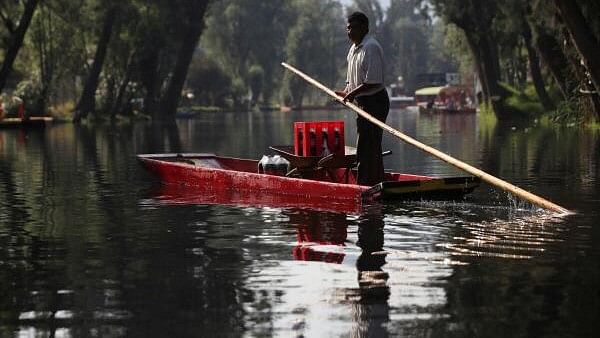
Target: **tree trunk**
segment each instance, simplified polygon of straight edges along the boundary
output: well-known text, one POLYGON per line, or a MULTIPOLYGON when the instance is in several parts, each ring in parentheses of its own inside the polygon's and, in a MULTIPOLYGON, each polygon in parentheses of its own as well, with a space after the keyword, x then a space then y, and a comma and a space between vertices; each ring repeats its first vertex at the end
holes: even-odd
POLYGON ((153 116, 158 113, 158 98, 160 94, 160 84, 158 80, 159 49, 165 47, 162 45, 158 46, 155 46, 147 51, 143 51, 138 54, 141 58, 139 62, 140 64, 140 79, 145 89, 145 95, 143 101, 143 111, 145 115, 153 116))
POLYGON ((86 117, 88 113, 95 113, 95 93, 98 87, 99 79, 103 66, 109 43, 116 20, 116 16, 118 11, 116 6, 112 6, 107 12, 104 21, 103 27, 97 47, 94 59, 79 102, 75 110, 74 122, 79 122, 81 119, 86 117))
POLYGON ((500 119, 504 117, 502 99, 502 93, 499 85, 500 77, 500 66, 498 54, 498 49, 491 35, 491 25, 495 15, 495 11, 491 2, 487 7, 478 0, 469 1, 475 14, 474 16, 463 19, 461 24, 466 35, 471 35, 470 43, 478 64, 478 69, 480 73, 480 79, 487 89, 487 98, 486 103, 490 104, 497 118, 500 119))
POLYGON ((572 80, 571 68, 568 60, 562 49, 558 40, 555 35, 547 32, 544 27, 537 25, 532 26, 534 33, 534 44, 542 59, 550 71, 560 90, 565 100, 567 100, 573 96, 576 90, 575 81, 572 80))
POLYGON ((182 40, 177 57, 176 63, 173 70, 165 95, 162 100, 161 105, 162 110, 159 118, 166 120, 174 120, 177 108, 180 101, 181 94, 193 55, 204 27, 204 17, 209 0, 196 0, 191 2, 188 20, 188 30, 182 40))
MULTIPOLYGON (((600 116, 600 99, 593 83, 591 83, 585 66, 581 64, 581 60, 578 54, 565 52, 567 58, 571 65, 571 68, 576 79, 574 95, 572 95, 580 98, 584 111, 588 106, 590 111, 600 116)), ((570 34, 565 30, 562 36, 565 36, 565 40, 564 50, 567 51, 575 49, 572 39, 566 38, 570 34)))
POLYGON ((464 32, 475 62, 482 87, 483 95, 483 101, 490 105, 495 114, 498 119, 504 118, 503 112, 502 93, 499 83, 500 79, 499 68, 499 59, 497 49, 492 41, 488 31, 483 26, 488 23, 482 22, 478 22, 464 23, 464 22, 457 26, 462 28, 464 32), (480 29, 475 28, 480 27, 480 29))
POLYGON ((10 74, 15 60, 23 43, 25 35, 28 29, 35 11, 40 0, 28 0, 25 4, 24 11, 19 21, 19 24, 10 40, 10 42, 4 58, 4 61, 0 70, 0 92, 2 92, 10 74))
POLYGON ((478 43, 475 42, 475 39, 470 32, 465 31, 465 35, 472 54, 474 59, 475 63, 482 90, 482 94, 481 103, 489 103, 490 97, 489 87, 487 82, 487 78, 485 75, 484 67, 483 69, 482 64, 481 55, 478 47, 478 43))
POLYGON ((482 64, 487 80, 489 91, 489 101, 496 116, 500 120, 504 118, 503 99, 503 95, 499 84, 500 76, 498 72, 498 57, 497 50, 494 46, 489 36, 484 35, 480 41, 480 45, 482 64))
POLYGON ((504 117, 503 114, 502 93, 499 84, 499 75, 497 71, 498 56, 493 47, 489 37, 483 33, 479 32, 479 36, 475 37, 471 32, 465 31, 468 43, 473 54, 482 86, 484 97, 484 103, 490 104, 497 118, 500 119, 504 117))
MULTIPOLYGON (((132 64, 134 55, 133 53, 129 56, 128 60, 125 74, 117 90, 116 98, 114 103, 110 109, 110 116, 113 121, 116 117, 117 113, 123 112, 124 108, 123 105, 123 100, 127 87, 130 83, 133 70, 132 64)), ((125 113, 130 113, 130 111, 125 111, 125 113)))
POLYGON ((39 54, 39 63, 40 95, 38 95, 36 100, 28 105, 28 109, 30 113, 34 113, 45 114, 51 83, 54 77, 55 67, 54 57, 55 51, 53 44, 51 33, 52 31, 52 18, 50 14, 42 8, 38 12, 38 17, 43 16, 41 28, 42 33, 38 39, 34 39, 34 44, 39 54))
POLYGON ((484 35, 487 48, 485 47, 488 51, 490 59, 489 61, 493 67, 493 76, 496 80, 496 84, 502 81, 500 61, 498 47, 497 43, 495 43, 493 39, 488 33, 484 35))
POLYGON ((600 119, 600 96, 598 93, 594 93, 590 95, 590 99, 592 108, 594 111, 596 115, 596 117, 600 119))
POLYGON ((582 59, 591 79, 596 91, 600 90, 600 46, 597 40, 593 34, 593 30, 586 21, 580 8, 576 2, 572 0, 554 0, 554 2, 568 30, 572 41, 582 59))
POLYGON ((525 20, 523 23, 522 33, 526 48, 528 53, 530 73, 531 73, 533 83, 541 103, 545 110, 549 111, 554 109, 555 107, 546 90, 540 67, 540 61, 537 53, 533 47, 532 42, 532 35, 531 30, 528 23, 525 20))

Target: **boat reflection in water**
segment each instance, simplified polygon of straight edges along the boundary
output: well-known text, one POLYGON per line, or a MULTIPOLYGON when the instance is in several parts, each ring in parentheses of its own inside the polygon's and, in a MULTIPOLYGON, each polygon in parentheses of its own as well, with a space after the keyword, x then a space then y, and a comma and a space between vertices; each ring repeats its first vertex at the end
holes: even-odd
POLYGON ((343 249, 346 243, 347 235, 347 226, 346 215, 342 213, 333 213, 323 212, 315 213, 302 210, 288 215, 292 224, 295 224, 297 231, 297 244, 293 249, 293 256, 295 260, 308 261, 318 261, 341 264, 345 256, 343 249))
POLYGON ((382 269, 386 262, 386 255, 383 250, 384 238, 384 216, 382 204, 364 205, 334 204, 316 199, 300 199, 296 196, 282 195, 262 195, 252 192, 213 190, 207 187, 197 187, 190 189, 173 185, 164 185, 151 192, 151 197, 155 202, 167 204, 181 204, 232 205, 246 207, 267 207, 282 208, 281 213, 289 218, 289 223, 295 226, 297 242, 290 252, 294 260, 320 262, 338 264, 356 264, 357 281, 354 287, 337 287, 333 285, 333 302, 350 306, 354 324, 352 329, 354 336, 373 336, 384 337, 388 335, 385 323, 389 322, 389 303, 390 289, 387 283, 389 275, 382 269), (348 224, 357 225, 357 243, 351 243, 348 239, 348 224), (344 250, 350 250, 350 255, 344 250), (357 248, 359 252, 356 257, 357 248))
POLYGON ((257 207, 290 208, 294 208, 318 211, 325 211, 352 214, 357 214, 361 213, 365 204, 352 199, 337 199, 333 201, 326 196, 317 195, 305 196, 286 194, 265 193, 259 190, 242 190, 230 188, 216 188, 212 187, 208 184, 191 187, 168 184, 158 187, 150 192, 150 197, 154 200, 160 203, 171 204, 195 204, 218 205, 246 206, 257 207))

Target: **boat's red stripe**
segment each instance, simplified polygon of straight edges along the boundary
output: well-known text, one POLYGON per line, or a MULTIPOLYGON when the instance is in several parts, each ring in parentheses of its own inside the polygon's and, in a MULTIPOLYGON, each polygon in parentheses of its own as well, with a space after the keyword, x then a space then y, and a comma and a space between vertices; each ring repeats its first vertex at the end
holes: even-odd
POLYGON ((343 184, 262 174, 196 166, 184 163, 172 162, 143 158, 142 160, 148 169, 159 177, 161 181, 167 184, 173 184, 189 186, 203 186, 209 183, 214 190, 235 189, 258 191, 263 191, 267 193, 287 194, 301 196, 318 196, 330 199, 360 199, 362 192, 368 189, 368 187, 350 184, 343 184))

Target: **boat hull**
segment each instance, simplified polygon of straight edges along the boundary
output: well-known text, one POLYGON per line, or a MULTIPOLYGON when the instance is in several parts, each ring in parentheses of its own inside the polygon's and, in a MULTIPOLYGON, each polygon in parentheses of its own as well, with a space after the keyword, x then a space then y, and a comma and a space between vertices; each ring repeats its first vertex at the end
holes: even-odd
MULTIPOLYGON (((386 181, 372 187, 358 185, 354 183, 341 183, 330 181, 349 175, 339 168, 339 173, 316 175, 309 179, 270 175, 257 172, 258 161, 217 156, 210 154, 145 154, 137 156, 146 169, 160 180, 167 188, 160 192, 161 196, 170 196, 175 203, 181 203, 234 204, 266 206, 270 205, 287 207, 304 206, 312 209, 329 208, 346 212, 358 212, 362 204, 381 200, 411 198, 426 198, 430 196, 456 198, 470 192, 480 183, 472 177, 464 178, 453 178, 452 183, 446 179, 426 176, 391 173, 386 173, 386 181)), ((356 173, 352 172, 351 177, 356 173)))

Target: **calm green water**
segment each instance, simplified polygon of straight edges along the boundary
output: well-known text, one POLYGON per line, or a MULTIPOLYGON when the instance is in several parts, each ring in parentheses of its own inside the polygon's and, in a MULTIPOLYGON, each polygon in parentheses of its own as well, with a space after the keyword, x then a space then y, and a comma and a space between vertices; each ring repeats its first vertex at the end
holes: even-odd
MULTIPOLYGON (((333 112, 212 114, 177 122, 177 128, 153 127, 148 124, 92 129, 64 124, 37 131, 0 130, 0 337, 130 337, 240 336, 373 337, 399 336, 420 337, 593 337, 600 333, 600 135, 574 128, 515 127, 481 128, 475 115, 430 116, 407 112, 391 112, 387 123, 426 143, 578 212, 562 220, 515 200, 485 184, 463 203, 412 202, 375 206, 358 215, 266 207, 173 203, 156 195, 157 184, 136 161, 134 154, 177 151, 208 152, 247 158, 260 158, 270 144, 291 144, 293 120, 345 119, 347 139, 355 139, 354 115, 340 111, 333 112)), ((394 151, 386 160, 386 168, 417 174, 456 175, 460 172, 386 135, 383 148, 394 151)))

